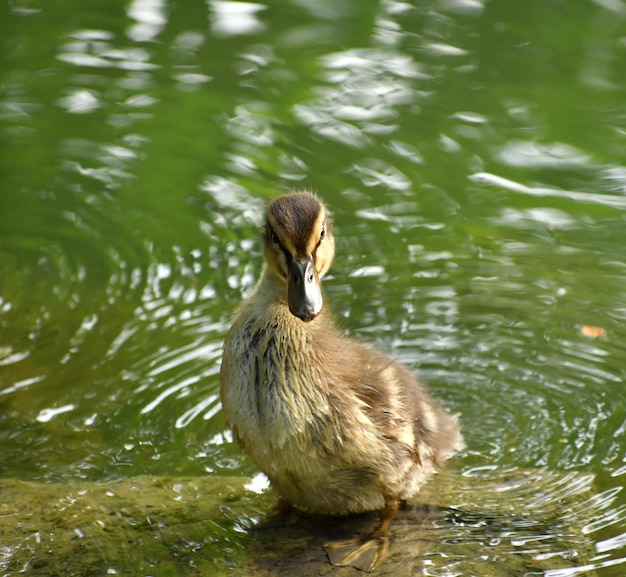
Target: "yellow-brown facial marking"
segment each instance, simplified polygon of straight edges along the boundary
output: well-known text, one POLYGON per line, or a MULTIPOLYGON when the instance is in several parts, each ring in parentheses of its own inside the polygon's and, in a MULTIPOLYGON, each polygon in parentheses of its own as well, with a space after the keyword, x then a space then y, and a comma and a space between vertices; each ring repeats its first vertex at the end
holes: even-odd
POLYGON ((286 281, 288 302, 290 312, 305 322, 311 320, 319 314, 323 303, 320 280, 330 266, 334 252, 334 239, 332 235, 331 222, 321 201, 312 193, 300 192, 278 197, 269 204, 266 213, 266 225, 264 241, 264 249, 266 260, 276 273, 286 281))

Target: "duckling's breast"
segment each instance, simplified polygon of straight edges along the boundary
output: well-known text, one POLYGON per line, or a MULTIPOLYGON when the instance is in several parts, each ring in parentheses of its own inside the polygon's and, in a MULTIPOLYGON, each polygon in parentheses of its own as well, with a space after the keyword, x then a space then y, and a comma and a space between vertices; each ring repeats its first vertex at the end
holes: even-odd
POLYGON ((222 400, 226 418, 246 452, 266 474, 282 497, 303 508, 328 513, 341 514, 382 508, 389 492, 400 493, 416 480, 422 481, 410 448, 399 443, 394 448, 367 416, 362 402, 340 383, 336 382, 316 344, 316 327, 314 323, 304 323, 292 316, 285 317, 279 308, 270 306, 263 315, 246 314, 245 306, 240 312, 225 342, 222 370, 222 400))
POLYGON ((235 322, 225 342, 222 371, 222 395, 225 414, 246 449, 260 458, 266 458, 268 454, 284 450, 286 446, 296 444, 305 445, 304 433, 311 435, 313 424, 323 422, 329 411, 329 401, 323 386, 324 377, 318 369, 310 350, 310 335, 296 323, 303 324, 300 320, 293 321, 277 312, 270 312, 262 318, 247 318, 244 313, 235 322))

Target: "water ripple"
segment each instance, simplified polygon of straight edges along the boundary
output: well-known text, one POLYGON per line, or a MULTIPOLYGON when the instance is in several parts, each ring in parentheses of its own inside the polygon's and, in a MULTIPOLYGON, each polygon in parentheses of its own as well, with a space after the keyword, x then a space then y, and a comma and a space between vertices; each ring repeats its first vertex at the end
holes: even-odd
POLYGON ((470 180, 476 184, 487 185, 497 188, 502 188, 509 191, 527 195, 542 197, 564 198, 580 202, 602 205, 622 210, 626 209, 626 198, 617 196, 587 192, 561 190, 542 187, 529 186, 494 174, 483 172, 470 175, 470 180))
POLYGON ((294 114, 301 123, 323 136, 354 148, 362 148, 368 144, 368 134, 389 134, 398 130, 395 121, 398 107, 414 103, 419 99, 420 94, 414 86, 415 81, 429 78, 417 62, 406 55, 386 49, 363 49, 346 51, 328 55, 320 60, 325 69, 327 86, 319 89, 317 99, 294 106, 294 114))

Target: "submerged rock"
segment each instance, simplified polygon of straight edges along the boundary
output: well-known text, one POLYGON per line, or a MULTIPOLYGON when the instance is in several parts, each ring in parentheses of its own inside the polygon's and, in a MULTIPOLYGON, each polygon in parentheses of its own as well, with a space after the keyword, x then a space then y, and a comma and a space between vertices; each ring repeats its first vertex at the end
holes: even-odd
MULTIPOLYGON (((329 541, 366 533, 376 524, 376 514, 337 518, 300 514, 295 523, 276 527, 252 528, 260 516, 271 509, 275 496, 270 492, 260 495, 246 489, 246 479, 217 477, 195 478, 161 478, 139 477, 102 484, 85 482, 45 484, 6 480, 0 480, 0 571, 3 575, 64 576, 130 575, 135 576, 291 576, 331 575, 338 577, 363 574, 352 567, 331 567, 322 546, 329 541)), ((587 564, 594 553, 593 544, 582 528, 602 513, 594 497, 592 475, 522 471, 507 473, 490 471, 439 476, 418 499, 399 512, 392 525, 391 557, 372 575, 402 577, 424 574, 435 575, 479 575, 483 577, 519 575, 572 575, 568 570, 587 564)))

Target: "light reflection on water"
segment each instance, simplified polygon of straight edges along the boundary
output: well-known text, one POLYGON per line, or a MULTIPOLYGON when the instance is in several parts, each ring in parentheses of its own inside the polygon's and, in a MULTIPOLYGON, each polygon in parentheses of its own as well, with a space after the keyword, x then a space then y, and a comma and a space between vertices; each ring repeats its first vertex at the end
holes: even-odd
MULTIPOLYGON (((606 567, 605 575, 620 574, 624 553, 625 361, 622 348, 626 273, 623 255, 626 172, 624 165, 624 107, 613 96, 622 92, 619 29, 598 33, 616 17, 604 2, 567 42, 610 35, 614 44, 583 42, 579 76, 548 78, 543 65, 564 51, 557 38, 534 27, 533 16, 473 1, 438 1, 427 10, 396 2, 369 3, 352 39, 334 21, 361 8, 345 3, 277 7, 270 3, 208 2, 201 23, 190 13, 179 22, 164 2, 130 2, 117 26, 54 21, 47 56, 33 56, 36 14, 13 7, 27 40, 15 37, 14 65, 1 74, 1 129, 11 146, 1 166, 7 186, 2 203, 0 323, 0 430, 2 476, 50 481, 78 478, 104 480, 141 474, 255 474, 234 444, 221 418, 217 384, 222 341, 233 307, 254 284, 261 264, 258 231, 266 198, 295 186, 312 187, 325 196, 336 219, 339 255, 326 285, 327 302, 348 332, 407 362, 462 421, 467 447, 452 465, 462 477, 541 469, 540 493, 531 474, 495 491, 492 507, 556 505, 581 489, 594 494, 567 514, 597 509, 583 529, 598 553, 589 564, 551 572, 552 577, 606 567), (595 340, 580 333, 584 325, 600 326, 607 334, 595 340), (550 471, 582 472, 583 476, 550 477, 550 471), (604 120, 582 131, 585 115, 604 120), (560 97, 560 85, 568 86, 568 99, 560 97)), ((570 27, 544 6, 538 20, 570 27)), ((513 526, 511 544, 524 538, 522 529, 513 526)))

